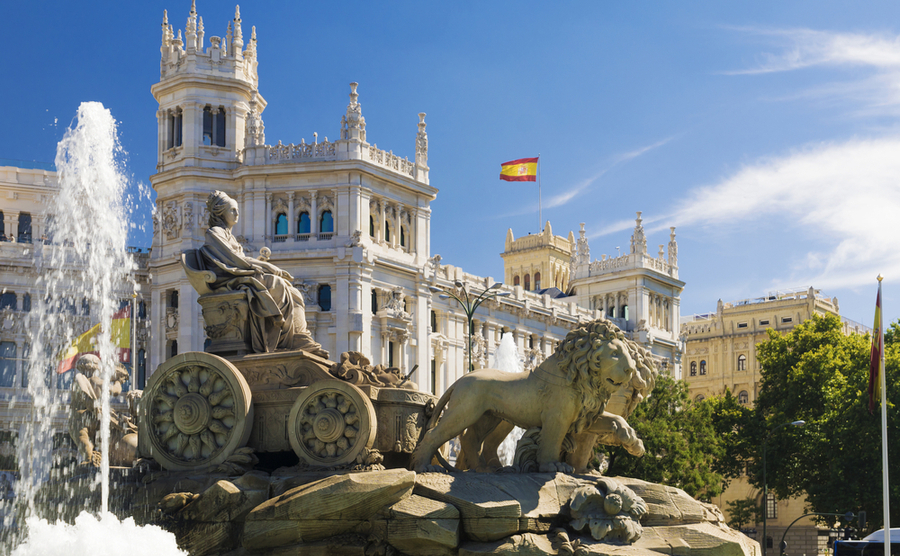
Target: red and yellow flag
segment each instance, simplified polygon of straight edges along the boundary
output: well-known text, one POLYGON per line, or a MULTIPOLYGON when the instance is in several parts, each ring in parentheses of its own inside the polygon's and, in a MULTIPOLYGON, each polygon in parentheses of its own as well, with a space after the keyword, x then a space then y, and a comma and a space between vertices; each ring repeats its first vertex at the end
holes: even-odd
POLYGON ((881 302, 881 283, 879 280, 879 285, 877 297, 874 323, 873 328, 873 337, 871 349, 870 360, 869 387, 868 385, 869 399, 869 409, 870 413, 874 413, 876 399, 881 399, 881 381, 880 372, 882 372, 881 365, 884 338, 882 325, 881 302))
POLYGON ((539 157, 533 158, 525 158, 502 163, 501 168, 500 179, 507 181, 537 181, 537 165, 539 157))
MULTIPOLYGON (((74 340, 68 348, 62 351, 58 359, 57 373, 61 374, 74 368, 77 361, 84 355, 88 354, 99 355, 96 339, 100 331, 100 324, 98 323, 74 340)), ((116 350, 118 362, 131 363, 131 305, 127 304, 114 313, 111 325, 111 334, 112 342, 116 350)))

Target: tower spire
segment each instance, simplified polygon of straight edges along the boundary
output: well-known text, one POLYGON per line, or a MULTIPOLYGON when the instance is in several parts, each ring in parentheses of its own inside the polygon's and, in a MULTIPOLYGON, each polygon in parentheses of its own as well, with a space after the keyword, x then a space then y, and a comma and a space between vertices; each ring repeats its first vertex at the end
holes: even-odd
POLYGON ((186 48, 188 52, 194 52, 197 48, 197 15, 195 3, 195 0, 192 0, 191 10, 187 19, 185 30, 186 48))
POLYGON ((239 5, 236 5, 234 21, 234 32, 232 46, 233 44, 233 55, 235 59, 239 60, 243 58, 243 44, 240 13, 239 5))

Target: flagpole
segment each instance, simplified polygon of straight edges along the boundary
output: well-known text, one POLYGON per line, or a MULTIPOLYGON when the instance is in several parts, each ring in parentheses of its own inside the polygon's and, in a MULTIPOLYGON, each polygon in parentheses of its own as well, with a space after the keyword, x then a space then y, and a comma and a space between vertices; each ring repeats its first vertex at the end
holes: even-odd
MULTIPOLYGON (((886 404, 885 353, 883 335, 883 306, 879 314, 878 331, 881 350, 879 365, 879 376, 881 395, 881 417, 882 451, 883 488, 884 556, 891 556, 891 534, 889 500, 889 479, 888 452, 886 404)), ((878 299, 881 300, 883 275, 878 274, 878 299)))
POLYGON ((540 154, 539 152, 538 161, 538 173, 539 195, 539 221, 538 234, 543 232, 542 226, 543 222, 542 218, 541 179, 541 173, 540 169, 541 165, 540 158, 540 154))
MULTIPOLYGON (((135 289, 132 296, 131 326, 131 352, 130 356, 131 368, 131 389, 134 390, 138 389, 136 366, 136 334, 137 302, 137 293, 135 289)), ((136 283, 134 287, 138 287, 136 283)))

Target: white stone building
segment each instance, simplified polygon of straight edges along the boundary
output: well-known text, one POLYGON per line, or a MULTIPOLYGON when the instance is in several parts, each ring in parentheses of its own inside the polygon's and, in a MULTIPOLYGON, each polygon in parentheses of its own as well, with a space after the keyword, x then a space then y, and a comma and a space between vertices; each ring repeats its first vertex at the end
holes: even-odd
MULTIPOLYGON (((51 170, 8 166, 0 166, 0 275, 0 471, 14 468, 14 445, 27 423, 42 416, 33 416, 31 398, 27 391, 27 362, 29 350, 29 318, 44 294, 37 280, 40 272, 38 261, 51 249, 66 249, 65 241, 48 241, 45 209, 57 191, 57 174, 51 170)), ((55 434, 67 438, 66 425, 68 412, 65 406, 68 401, 72 372, 57 375, 51 362, 48 366, 47 377, 52 403, 59 406, 59 410, 50 416, 55 434)), ((139 315, 137 326, 137 369, 139 385, 146 374, 146 343, 149 333, 148 321, 139 315)), ((74 330, 86 331, 97 321, 89 307, 73 304, 65 318, 70 319, 74 330)), ((132 253, 138 266, 137 281, 149 292, 149 278, 146 271, 149 254, 135 248, 132 253)), ((123 298, 130 298, 131 284, 123 288, 123 298)), ((55 438, 55 445, 66 440, 55 438)), ((147 308, 146 302, 137 305, 147 308)))

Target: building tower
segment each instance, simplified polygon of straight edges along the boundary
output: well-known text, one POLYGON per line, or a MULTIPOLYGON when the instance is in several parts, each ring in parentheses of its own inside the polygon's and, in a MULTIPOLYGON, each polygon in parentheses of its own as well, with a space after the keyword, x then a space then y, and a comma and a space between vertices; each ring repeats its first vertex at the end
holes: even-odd
POLYGON ((574 234, 570 231, 568 239, 553 235, 550 223, 548 220, 542 233, 538 235, 528 235, 515 240, 511 228, 507 233, 505 249, 501 255, 504 261, 504 273, 506 285, 521 286, 527 291, 538 291, 555 287, 563 293, 567 291, 569 280, 569 265, 574 245, 574 234))
POLYGON ((648 254, 647 241, 642 224, 641 212, 637 212, 636 222, 630 244, 630 252, 613 257, 603 254, 600 259, 592 261, 583 223, 571 262, 570 295, 575 297, 578 305, 599 311, 618 325, 628 336, 650 350, 658 358, 661 369, 667 370, 676 378, 681 378, 681 360, 684 343, 679 339, 680 299, 685 283, 678 279, 677 250, 674 227, 670 228, 670 240, 667 247, 661 244, 656 258, 648 254))

